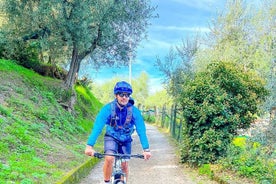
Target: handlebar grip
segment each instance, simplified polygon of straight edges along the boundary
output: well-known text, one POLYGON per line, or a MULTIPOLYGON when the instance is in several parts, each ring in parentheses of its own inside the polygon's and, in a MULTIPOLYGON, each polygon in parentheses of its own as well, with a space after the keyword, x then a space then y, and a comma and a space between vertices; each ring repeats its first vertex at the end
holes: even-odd
POLYGON ((140 154, 135 154, 137 155, 133 155, 133 157, 144 159, 144 155, 140 154))
POLYGON ((94 155, 93 156, 100 159, 104 157, 104 155, 100 153, 96 153, 98 152, 94 153, 94 155))

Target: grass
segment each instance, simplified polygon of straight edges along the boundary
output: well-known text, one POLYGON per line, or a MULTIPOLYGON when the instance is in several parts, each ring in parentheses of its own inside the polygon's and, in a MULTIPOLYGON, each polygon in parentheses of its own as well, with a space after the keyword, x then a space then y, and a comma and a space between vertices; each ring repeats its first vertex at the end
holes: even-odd
POLYGON ((44 183, 54 183, 64 176, 67 172, 78 166, 88 159, 83 153, 86 141, 90 132, 95 115, 102 104, 84 87, 80 86, 76 86, 77 99, 74 112, 70 113, 61 106, 61 103, 65 102, 71 94, 63 88, 63 81, 41 76, 34 72, 24 68, 11 61, 4 60, 0 60, 0 126, 1 130, 0 135, 1 139, 0 146, 0 183, 17 183, 21 184, 44 183))

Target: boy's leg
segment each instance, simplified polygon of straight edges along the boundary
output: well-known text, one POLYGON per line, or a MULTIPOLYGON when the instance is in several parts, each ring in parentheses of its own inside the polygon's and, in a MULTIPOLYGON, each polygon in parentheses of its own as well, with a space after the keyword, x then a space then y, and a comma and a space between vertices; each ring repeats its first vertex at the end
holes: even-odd
MULTIPOLYGON (((130 155, 131 153, 131 148, 132 144, 131 144, 132 142, 131 141, 129 142, 124 143, 121 145, 119 145, 119 153, 124 154, 126 154, 130 155)), ((130 157, 129 157, 125 159, 124 159, 122 163, 122 169, 123 171, 126 175, 126 180, 128 179, 129 169, 128 162, 130 159, 130 157)))
POLYGON ((112 168, 114 160, 114 157, 110 156, 105 156, 105 159, 103 169, 104 181, 110 181, 110 180, 112 173, 112 168))
MULTIPOLYGON (((106 181, 110 181, 112 173, 112 169, 114 161, 114 157, 112 156, 105 156, 105 159, 103 169, 104 180, 106 181)), ((105 136, 104 139, 104 152, 107 153, 116 153, 118 149, 118 145, 114 138, 113 138, 109 136, 105 136)))

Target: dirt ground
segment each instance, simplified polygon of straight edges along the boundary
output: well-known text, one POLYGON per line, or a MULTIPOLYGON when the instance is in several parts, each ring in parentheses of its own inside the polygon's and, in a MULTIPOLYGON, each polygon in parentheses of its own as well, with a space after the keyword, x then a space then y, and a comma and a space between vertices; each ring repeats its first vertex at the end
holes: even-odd
MULTIPOLYGON (((170 183, 175 184, 215 184, 218 182, 211 181, 207 178, 198 175, 195 171, 185 167, 179 163, 178 157, 176 153, 176 147, 170 142, 168 137, 162 133, 159 132, 157 128, 151 125, 147 125, 147 133, 149 140, 152 156, 152 158, 148 161, 143 160, 134 158, 130 160, 130 165, 129 184, 166 184, 170 183)), ((100 162, 96 167, 92 169, 89 175, 80 182, 80 184, 99 184, 103 183, 103 179, 102 168, 103 162, 100 162)), ((132 152, 133 154, 137 153, 141 153, 141 147, 138 136, 134 135, 133 149, 132 152)))

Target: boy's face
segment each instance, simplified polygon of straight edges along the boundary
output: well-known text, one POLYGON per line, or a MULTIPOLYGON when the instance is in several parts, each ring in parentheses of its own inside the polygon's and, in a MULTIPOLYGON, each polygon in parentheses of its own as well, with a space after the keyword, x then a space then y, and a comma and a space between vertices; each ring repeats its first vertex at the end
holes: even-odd
POLYGON ((117 96, 116 97, 119 103, 119 104, 123 105, 127 105, 127 102, 128 104, 130 94, 128 93, 119 93, 115 95, 117 96))

